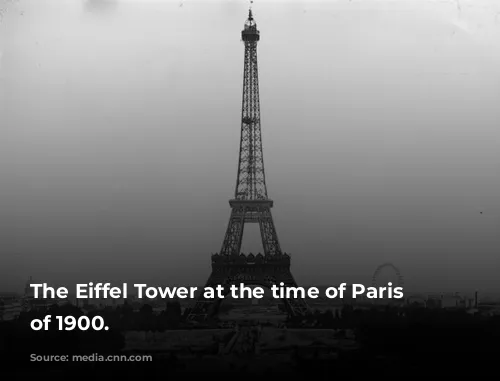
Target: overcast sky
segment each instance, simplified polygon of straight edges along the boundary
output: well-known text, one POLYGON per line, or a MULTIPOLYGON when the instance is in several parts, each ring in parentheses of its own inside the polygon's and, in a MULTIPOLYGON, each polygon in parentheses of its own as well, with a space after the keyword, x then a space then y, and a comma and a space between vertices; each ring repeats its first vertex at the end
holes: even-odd
MULTIPOLYGON (((210 273, 210 254, 220 249, 230 212, 228 201, 233 195, 237 172, 244 45, 239 38, 248 10, 248 1, 0 0, 0 290, 20 290, 30 274, 37 280, 51 282, 126 281, 190 285, 203 284, 210 273)), ((275 200, 274 217, 283 250, 292 253, 292 269, 298 283, 370 282, 377 265, 390 261, 400 268, 409 289, 446 290, 500 287, 500 3, 496 0, 442 1, 414 0, 256 1, 252 9, 262 36, 258 46, 264 155, 269 196, 275 200)), ((257 252, 260 247, 256 226, 249 227, 243 250, 257 252)))

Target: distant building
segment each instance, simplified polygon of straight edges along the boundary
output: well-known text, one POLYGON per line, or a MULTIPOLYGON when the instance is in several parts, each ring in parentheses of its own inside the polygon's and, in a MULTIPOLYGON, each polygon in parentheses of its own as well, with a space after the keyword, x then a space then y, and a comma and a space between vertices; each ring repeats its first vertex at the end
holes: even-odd
POLYGON ((441 298, 438 298, 432 297, 427 300, 426 305, 427 308, 436 308, 434 309, 442 308, 442 302, 441 298))

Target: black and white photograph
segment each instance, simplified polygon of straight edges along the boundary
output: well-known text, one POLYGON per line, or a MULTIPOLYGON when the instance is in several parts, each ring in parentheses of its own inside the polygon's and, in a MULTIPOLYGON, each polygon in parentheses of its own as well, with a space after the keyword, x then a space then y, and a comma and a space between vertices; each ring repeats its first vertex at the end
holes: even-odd
POLYGON ((496 377, 500 345, 500 0, 0 0, 0 380, 134 379, 159 380, 187 373, 203 378, 219 375, 281 378, 436 379, 496 377))

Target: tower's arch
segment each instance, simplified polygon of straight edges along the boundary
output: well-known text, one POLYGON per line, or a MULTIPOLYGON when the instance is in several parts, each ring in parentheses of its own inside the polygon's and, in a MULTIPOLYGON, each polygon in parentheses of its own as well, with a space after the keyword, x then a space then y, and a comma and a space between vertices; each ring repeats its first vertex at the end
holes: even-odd
MULTIPOLYGON (((230 293, 230 287, 233 285, 237 285, 243 284, 248 287, 260 287, 266 290, 271 290, 272 285, 277 285, 276 281, 271 281, 264 279, 251 279, 247 280, 235 279, 230 281, 225 285, 223 294, 224 298, 218 298, 214 299, 214 302, 208 312, 208 319, 219 315, 219 311, 222 304, 227 297, 230 293)), ((284 305, 285 309, 289 315, 295 315, 292 306, 292 301, 286 298, 273 298, 278 302, 280 302, 284 305)))

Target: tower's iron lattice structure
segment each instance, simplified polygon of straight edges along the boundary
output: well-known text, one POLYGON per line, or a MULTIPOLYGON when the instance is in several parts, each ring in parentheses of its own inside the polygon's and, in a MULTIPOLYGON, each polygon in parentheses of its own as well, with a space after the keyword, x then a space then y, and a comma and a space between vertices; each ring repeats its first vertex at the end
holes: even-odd
MULTIPOLYGON (((230 219, 220 252, 212 255, 212 272, 205 287, 214 287, 221 284, 228 293, 230 284, 258 285, 268 287, 283 282, 286 287, 296 287, 297 285, 290 271, 290 256, 282 252, 271 213, 273 202, 268 196, 266 187, 261 132, 257 54, 257 44, 260 37, 251 9, 241 34, 245 47, 240 147, 237 179, 234 199, 230 200, 231 212, 230 219), (240 253, 245 223, 259 223, 264 254, 244 254, 240 253)), ((217 314, 221 300, 205 299, 202 294, 187 314, 188 320, 202 321, 217 314)), ((309 310, 304 299, 290 299, 283 302, 290 316, 301 316, 309 310)))

